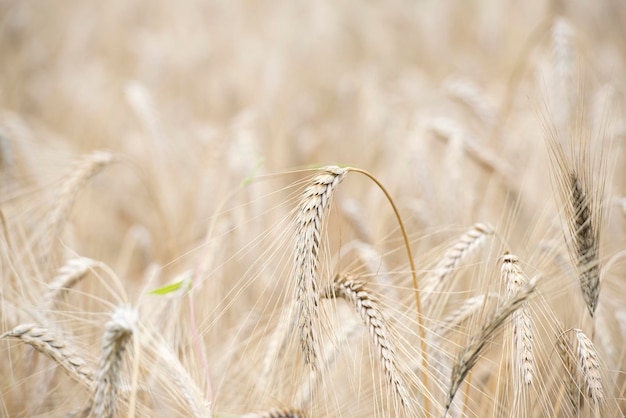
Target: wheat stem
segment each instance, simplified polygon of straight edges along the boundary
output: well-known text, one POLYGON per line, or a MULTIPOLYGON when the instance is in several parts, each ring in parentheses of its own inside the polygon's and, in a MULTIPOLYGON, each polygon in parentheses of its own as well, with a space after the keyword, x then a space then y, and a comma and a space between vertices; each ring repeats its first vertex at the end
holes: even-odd
MULTIPOLYGON (((407 233, 401 216, 396 206, 394 201, 385 187, 375 176, 365 170, 352 167, 348 170, 363 174, 374 182, 384 194, 392 208, 400 229, 409 262, 413 284, 417 312, 418 330, 420 340, 421 352, 422 356, 423 380, 424 387, 428 389, 428 364, 426 344, 426 331, 422 314, 422 309, 415 265, 407 233)), ((424 404, 426 413, 429 414, 430 408, 430 401, 428 396, 424 396, 424 404)))

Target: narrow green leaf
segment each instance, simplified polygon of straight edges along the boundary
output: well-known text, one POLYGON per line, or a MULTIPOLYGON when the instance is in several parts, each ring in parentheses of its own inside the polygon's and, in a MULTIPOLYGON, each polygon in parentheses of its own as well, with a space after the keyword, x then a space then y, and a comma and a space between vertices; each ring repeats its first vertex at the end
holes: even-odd
POLYGON ((148 294, 152 294, 163 295, 173 292, 181 288, 185 281, 184 279, 177 282, 163 286, 152 291, 148 292, 148 294))

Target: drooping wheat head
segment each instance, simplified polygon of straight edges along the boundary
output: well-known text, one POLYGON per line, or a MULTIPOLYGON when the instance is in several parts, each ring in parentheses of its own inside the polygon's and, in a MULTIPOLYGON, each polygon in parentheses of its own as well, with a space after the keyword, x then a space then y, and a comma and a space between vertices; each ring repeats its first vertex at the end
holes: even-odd
POLYGON ((67 372, 71 378, 81 383, 87 387, 91 387, 94 377, 94 373, 84 360, 85 357, 81 355, 67 343, 63 339, 61 336, 45 328, 32 324, 22 324, 10 331, 0 335, 0 339, 5 338, 15 338, 32 347, 41 353, 53 360, 67 372))
POLYGON ((47 305, 50 309, 54 309, 58 303, 64 292, 72 287, 86 276, 94 265, 95 261, 86 257, 77 257, 69 260, 62 266, 58 269, 57 274, 52 280, 48 286, 48 291, 44 297, 47 305))
POLYGON ((466 258, 480 247, 485 242, 486 238, 494 233, 494 229, 489 223, 476 223, 462 235, 458 239, 453 245, 448 248, 432 272, 427 278, 423 291, 427 298, 451 275, 455 272, 466 258))
POLYGON ((43 256, 46 261, 53 250, 55 240, 60 234, 62 229, 70 215, 71 210, 77 197, 79 192, 89 180, 107 166, 114 162, 118 161, 118 157, 112 153, 104 151, 95 151, 83 157, 67 179, 63 184, 58 197, 57 202, 48 220, 49 227, 47 233, 49 234, 45 239, 43 249, 44 252, 43 256))
POLYGON ((378 355, 389 384, 393 387, 404 408, 410 408, 409 392, 402 376, 398 370, 396 356, 396 350, 391 338, 387 323, 379 302, 363 281, 358 280, 348 274, 336 276, 332 286, 322 291, 321 297, 325 299, 340 297, 347 301, 353 308, 368 329, 372 339, 372 343, 378 355))
POLYGON ((120 376, 123 360, 123 356, 127 345, 136 329, 137 315, 135 309, 123 306, 116 309, 112 316, 110 321, 106 323, 102 343, 102 349, 96 375, 96 384, 93 405, 93 416, 111 418, 115 417, 118 401, 117 396, 119 389, 120 376))
POLYGON ((318 314, 319 297, 318 284, 319 252, 322 239, 322 230, 325 214, 337 186, 346 177, 347 169, 334 166, 321 168, 319 173, 312 179, 302 195, 296 215, 296 239, 294 257, 295 278, 296 286, 296 305, 301 348, 304 356, 305 363, 315 369, 317 368, 318 344, 314 329, 318 314))

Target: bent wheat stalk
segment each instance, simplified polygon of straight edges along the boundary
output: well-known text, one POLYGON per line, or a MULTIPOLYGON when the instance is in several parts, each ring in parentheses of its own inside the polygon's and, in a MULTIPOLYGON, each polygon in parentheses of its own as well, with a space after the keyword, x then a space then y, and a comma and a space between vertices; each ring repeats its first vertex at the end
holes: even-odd
MULTIPOLYGON (((422 377, 424 388, 428 389, 428 362, 426 344, 426 329, 424 325, 424 320, 422 314, 422 309, 420 297, 420 288, 418 284, 415 264, 405 226, 399 211, 394 201, 389 193, 382 183, 372 174, 365 170, 352 167, 348 170, 359 173, 364 175, 374 182, 377 186, 384 194, 392 208, 400 229, 410 266, 417 312, 418 332, 420 338, 420 342, 422 358, 422 377)), ((428 396, 424 396, 424 408, 427 414, 429 414, 430 408, 430 400, 428 396)))

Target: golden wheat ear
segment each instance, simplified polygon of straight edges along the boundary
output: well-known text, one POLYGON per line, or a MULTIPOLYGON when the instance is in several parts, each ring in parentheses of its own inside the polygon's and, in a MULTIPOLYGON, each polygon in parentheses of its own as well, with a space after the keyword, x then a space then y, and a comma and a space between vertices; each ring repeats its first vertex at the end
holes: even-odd
POLYGON ((589 337, 580 329, 573 328, 563 332, 557 336, 556 347, 566 370, 565 381, 564 381, 572 413, 578 416, 584 398, 581 396, 583 389, 586 394, 592 408, 598 411, 605 399, 602 378, 602 371, 600 359, 597 349, 589 337), (572 333, 574 342, 570 337, 572 333))
POLYGON ((119 161, 119 157, 109 152, 103 151, 96 151, 82 157, 76 167, 62 185, 56 204, 52 211, 48 220, 48 229, 43 246, 43 255, 44 261, 49 261, 54 249, 56 238, 61 234, 62 230, 70 215, 71 210, 79 193, 88 181, 112 163, 119 161))
POLYGON ((594 316, 598 301, 600 286, 599 247, 600 238, 598 220, 594 216, 594 212, 599 212, 600 206, 595 197, 590 196, 578 175, 574 172, 569 174, 570 187, 570 217, 569 223, 574 242, 575 259, 578 271, 581 290, 591 316, 594 316))
POLYGON ((465 378, 477 362, 485 348, 490 340, 502 326, 510 315, 521 307, 535 290, 538 278, 534 278, 527 283, 511 298, 505 300, 487 320, 482 325, 478 333, 472 336, 468 345, 462 350, 452 368, 450 385, 445 405, 444 418, 449 410, 456 393, 465 378))
POLYGON ((45 355, 54 361, 68 373, 70 377, 87 387, 91 387, 94 379, 94 373, 84 360, 85 357, 79 354, 68 342, 64 341, 63 337, 48 329, 32 324, 22 324, 10 331, 0 335, 0 339, 5 338, 15 338, 32 347, 36 350, 45 355))
POLYGON ((592 132, 593 122, 584 108, 584 93, 577 81, 575 37, 574 29, 565 19, 559 18, 554 23, 552 35, 553 51, 554 93, 545 115, 541 115, 546 133, 552 172, 559 194, 566 240, 570 258, 577 271, 577 277, 583 298, 590 316, 594 318, 597 307, 601 285, 601 257, 600 250, 601 236, 606 217, 606 209, 603 204, 605 187, 607 183, 608 150, 604 141, 602 128, 592 132))
POLYGON ((94 260, 86 257, 77 257, 68 260, 65 264, 58 269, 57 273, 48 286, 48 290, 44 297, 46 306, 52 310, 56 308, 62 298, 63 294, 83 279, 89 273, 96 263, 94 260))
POLYGON ((409 392, 402 376, 397 367, 396 351, 393 343, 390 338, 389 328, 378 300, 373 293, 369 290, 364 282, 356 279, 350 275, 346 274, 335 277, 332 286, 321 293, 321 298, 328 299, 341 297, 350 304, 368 329, 374 347, 378 355, 389 384, 393 387, 404 409, 410 409, 410 401, 409 392))
POLYGON ((587 395, 596 407, 604 401, 604 393, 602 384, 600 360, 597 350, 590 338, 580 329, 573 329, 577 342, 577 350, 579 367, 586 390, 587 395))
POLYGON ((136 329, 137 323, 137 312, 131 308, 123 306, 117 309, 105 326, 105 332, 103 336, 101 354, 96 375, 96 384, 92 412, 93 417, 101 417, 112 418, 116 416, 120 376, 124 353, 127 345, 136 329))
POLYGON ((562 201, 565 208, 564 215, 568 253, 575 268, 581 292, 590 316, 594 317, 598 302, 601 284, 600 245, 601 231, 605 216, 602 206, 605 176, 603 170, 592 166, 586 166, 588 160, 593 160, 593 155, 587 155, 591 150, 577 150, 573 156, 566 156, 564 149, 558 142, 551 143, 553 163, 562 201))
POLYGON ((553 174, 560 197, 560 203, 564 208, 563 214, 564 233, 570 258, 576 270, 577 278, 586 307, 591 317, 594 317, 598 302, 601 284, 601 259, 600 252, 601 232, 606 215, 603 206, 607 158, 605 149, 592 149, 592 140, 585 133, 577 132, 566 135, 554 128, 549 129, 548 142, 553 174), (578 139, 572 143, 567 142, 574 134, 578 139))
POLYGON ((487 223, 476 223, 460 236, 455 243, 446 250, 443 256, 426 280, 426 282, 423 288, 424 297, 429 298, 447 278, 453 274, 461 265, 466 258, 480 248, 485 242, 487 238, 495 233, 494 227, 487 223))
MULTIPOLYGON (((518 369, 521 373, 522 380, 527 385, 532 384, 535 373, 533 346, 533 331, 532 326, 531 313, 527 303, 525 303, 512 313, 513 345, 517 361, 518 369)), ((515 255, 509 254, 505 254, 502 260, 501 271, 501 279, 506 285, 506 297, 510 299, 514 297, 528 281, 519 265, 519 260, 515 255)))
POLYGON ((319 254, 322 237, 321 237, 324 218, 334 192, 339 184, 345 177, 349 170, 335 166, 329 166, 321 169, 319 173, 312 178, 301 197, 296 216, 296 238, 294 258, 294 262, 296 289, 297 325, 300 331, 300 343, 306 364, 317 370, 319 346, 314 328, 318 318, 318 311, 319 299, 318 284, 319 254))
POLYGON ((475 296, 464 300, 461 306, 447 315, 432 331, 441 338, 446 336, 450 331, 459 326, 476 314, 485 306, 489 299, 495 299, 499 302, 502 298, 496 293, 487 293, 489 294, 475 296))

